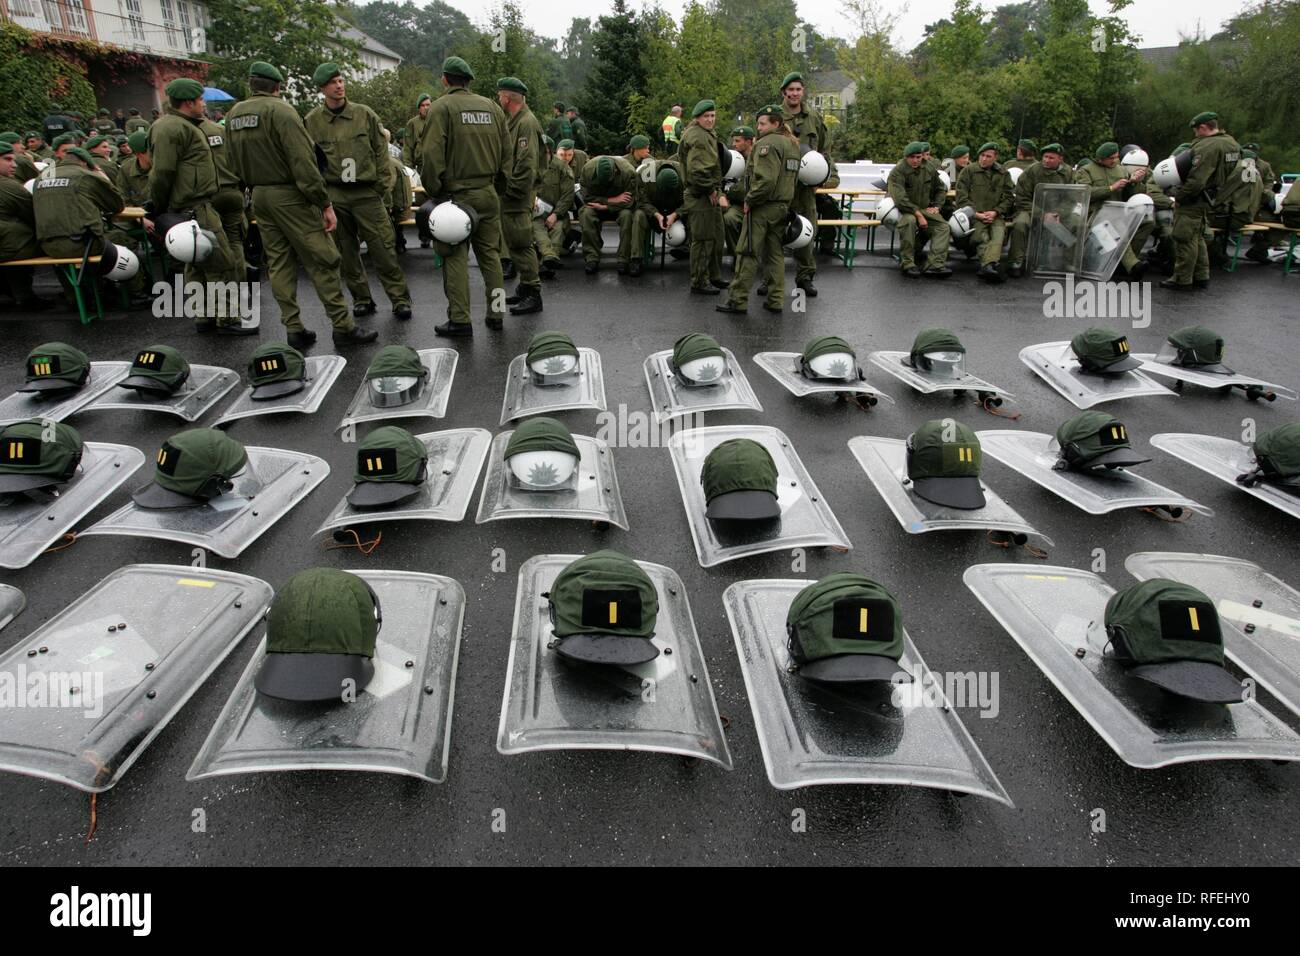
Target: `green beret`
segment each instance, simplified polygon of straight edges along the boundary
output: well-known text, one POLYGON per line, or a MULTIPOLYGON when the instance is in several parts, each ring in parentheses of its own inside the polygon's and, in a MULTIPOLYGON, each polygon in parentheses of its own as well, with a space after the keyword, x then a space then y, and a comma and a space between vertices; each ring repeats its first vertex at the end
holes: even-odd
POLYGON ((275 67, 271 64, 263 61, 254 61, 249 68, 249 77, 259 77, 283 84, 284 80, 283 74, 275 67))
POLYGON ((710 99, 702 99, 694 107, 692 113, 692 118, 697 118, 707 111, 716 111, 716 105, 714 101, 710 99))
POLYGON ((14 149, 12 144, 7 142, 0 142, 0 156, 9 155, 13 153, 14 149))
POLYGON ((783 91, 793 82, 800 82, 801 84, 805 82, 801 72, 789 72, 783 79, 779 88, 783 91))
POLYGON ((575 144, 574 139, 569 138, 559 140, 557 145, 557 149, 575 149, 575 144))
POLYGON ((144 130, 138 130, 127 137, 127 142, 133 153, 138 154, 148 152, 148 133, 144 130))
POLYGON ((1114 142, 1104 142, 1095 150, 1094 158, 1100 160, 1117 154, 1119 150, 1118 144, 1114 142))
POLYGON ((613 159, 608 156, 601 156, 596 159, 592 177, 594 185, 601 186, 606 185, 612 181, 615 167, 613 159))
POLYGON ((781 107, 775 104, 770 104, 757 111, 756 117, 769 117, 779 119, 783 119, 783 115, 781 107))
POLYGON ((80 147, 73 146, 66 151, 66 155, 70 155, 75 156, 86 164, 90 168, 95 168, 94 159, 90 154, 80 147))
POLYGON ((1018 148, 1028 151, 1037 152, 1038 148, 1036 142, 1031 139, 1021 139, 1018 143, 1018 148))
POLYGON ((563 113, 566 109, 565 103, 558 101, 553 104, 553 108, 559 110, 563 113))
POLYGON ((330 82, 336 77, 341 76, 341 70, 336 62, 326 62, 319 65, 315 70, 312 77, 314 85, 318 88, 322 87, 330 82))
POLYGON ((168 83, 165 88, 166 95, 172 99, 186 101, 200 99, 203 95, 204 87, 199 81, 189 78, 177 78, 168 83))
MULTIPOLYGON (((1255 151, 1257 154, 1259 150, 1258 143, 1250 142, 1241 144, 1243 149, 1255 151)), ((27 134, 30 136, 35 134, 27 134)))
POLYGON ((1063 156, 1064 152, 1063 147, 1058 143, 1055 142, 1044 145, 1041 152, 1044 154, 1051 152, 1063 156))
POLYGON ((913 141, 906 146, 905 151, 905 157, 921 154, 925 151, 925 145, 919 141, 913 141))
POLYGON ((76 145, 78 138, 75 132, 66 132, 56 137, 51 145, 55 150, 65 145, 71 144, 76 145))
POLYGON ((1218 119, 1218 113, 1211 111, 1206 111, 1197 114, 1191 121, 1190 126, 1193 128, 1209 121, 1218 119))
POLYGON ((426 101, 432 101, 432 96, 428 93, 422 93, 417 101, 417 112, 420 105, 422 105, 426 101))
POLYGON ((9 143, 13 143, 18 141, 22 138, 18 132, 5 132, 0 134, 0 142, 9 143))
POLYGON ((635 134, 629 141, 628 148, 632 150, 643 148, 647 148, 651 145, 648 137, 642 134, 635 134))
POLYGON ((991 141, 983 144, 976 153, 982 153, 989 150, 999 151, 999 147, 997 143, 991 141))
POLYGON ((469 79, 474 79, 474 74, 468 64, 463 58, 456 56, 450 56, 445 59, 442 65, 441 73, 445 75, 469 79))
POLYGON ((922 147, 922 151, 930 151, 932 145, 927 141, 920 141, 922 147))
POLYGON ((1241 156, 1244 158, 1253 159, 1258 159, 1258 154, 1256 150, 1243 147, 1241 156))
POLYGON ((24 139, 30 139, 32 138, 43 139, 43 134, 39 131, 28 131, 25 135, 24 139))
POLYGON ((752 140, 756 138, 756 130, 751 127, 742 125, 734 128, 730 134, 731 137, 740 136, 752 140))
POLYGON ((104 116, 111 116, 110 111, 106 108, 100 108, 97 115, 104 116))
POLYGON ((505 90, 515 92, 525 96, 528 96, 528 87, 521 80, 516 77, 510 76, 503 76, 498 79, 496 85, 497 90, 505 90))
POLYGON ((88 151, 107 141, 107 137, 103 135, 96 135, 93 136, 85 142, 84 147, 88 151))
POLYGON ((968 155, 970 151, 969 147, 962 145, 958 145, 951 150, 949 154, 949 158, 955 159, 961 156, 968 155))

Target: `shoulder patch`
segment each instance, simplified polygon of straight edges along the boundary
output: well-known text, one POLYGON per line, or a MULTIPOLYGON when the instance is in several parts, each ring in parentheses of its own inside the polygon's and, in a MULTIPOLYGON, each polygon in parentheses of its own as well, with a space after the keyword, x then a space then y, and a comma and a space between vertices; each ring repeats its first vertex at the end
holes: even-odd
POLYGON ((231 130, 248 129, 254 128, 258 126, 260 118, 259 114, 245 114, 227 120, 227 125, 231 130))
POLYGON ((764 156, 768 155, 771 146, 765 145, 759 148, 759 155, 764 156))
POLYGON ((207 140, 210 147, 215 147, 222 146, 224 142, 223 136, 214 134, 208 136, 207 140))
POLYGON ((518 148, 521 150, 525 150, 528 148, 529 140, 529 136, 521 136, 518 140, 518 148))

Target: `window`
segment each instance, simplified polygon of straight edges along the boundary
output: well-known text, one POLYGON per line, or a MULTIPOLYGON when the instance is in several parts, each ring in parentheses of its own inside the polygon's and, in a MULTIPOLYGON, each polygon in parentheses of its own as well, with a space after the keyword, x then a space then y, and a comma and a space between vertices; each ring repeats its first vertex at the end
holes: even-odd
POLYGON ((130 28, 131 39, 139 43, 146 43, 146 38, 140 0, 125 0, 130 28))
POLYGON ((177 47, 180 41, 180 34, 177 27, 177 22, 172 0, 160 0, 163 21, 169 47, 177 47))
POLYGON ((62 0, 68 30, 85 35, 90 35, 83 0, 62 0))

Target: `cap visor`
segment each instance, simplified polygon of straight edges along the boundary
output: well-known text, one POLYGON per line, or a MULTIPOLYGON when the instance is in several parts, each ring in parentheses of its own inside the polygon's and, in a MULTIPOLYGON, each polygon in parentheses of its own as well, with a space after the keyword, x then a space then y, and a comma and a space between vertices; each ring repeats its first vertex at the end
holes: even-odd
POLYGON ((155 482, 151 483, 132 493, 132 499, 139 507, 155 510, 170 510, 200 506, 206 504, 205 500, 181 494, 162 487, 155 482))
POLYGON ((781 511, 776 495, 772 492, 757 490, 731 492, 715 496, 708 504, 706 510, 706 517, 713 520, 760 520, 780 517, 781 511))
POLYGON ((254 386, 250 398, 255 401, 264 401, 296 393, 305 387, 305 380, 283 380, 254 386))
POLYGON ((1082 464, 1085 469, 1100 466, 1132 466, 1148 462, 1152 459, 1142 456, 1130 448, 1115 448, 1107 451, 1098 456, 1082 464))
POLYGON ((347 496, 347 500, 353 507, 364 508, 380 507, 397 503, 413 497, 419 491, 419 485, 406 483, 366 481, 355 484, 353 489, 347 496))
POLYGON ((913 487, 917 495, 930 502, 943 506, 966 510, 973 510, 985 507, 986 500, 978 478, 970 476, 964 477, 937 477, 913 479, 913 487))
POLYGON ((1101 374, 1114 374, 1135 369, 1140 368, 1141 362, 1130 355, 1122 358, 1100 369, 1101 374))
POLYGON ((0 474, 0 494, 18 493, 39 488, 54 486, 63 483, 58 479, 47 475, 29 474, 0 474))
POLYGON ((373 677, 374 665, 372 659, 360 655, 342 654, 268 652, 254 679, 255 688, 260 692, 275 698, 297 701, 343 701, 345 690, 357 691, 363 689, 373 677), (352 684, 344 685, 348 679, 352 684))
POLYGON ((118 383, 119 387, 160 395, 168 396, 175 393, 176 388, 167 385, 155 379, 142 376, 131 376, 118 383))
POLYGON ((1207 662, 1182 660, 1155 664, 1140 665, 1130 669, 1129 673, 1177 695, 1200 701, 1225 704, 1240 702, 1243 698, 1242 683, 1219 665, 1207 662))
POLYGON ((595 664, 626 666, 645 663, 656 658, 661 653, 649 638, 609 634, 578 634, 562 639, 556 649, 560 656, 573 661, 595 664))
POLYGON ((37 379, 27 382, 16 390, 20 392, 37 393, 69 391, 76 391, 81 385, 61 379, 37 379))
POLYGON ((896 675, 905 675, 909 683, 911 679, 898 661, 885 656, 866 654, 840 654, 799 665, 798 674, 805 679, 819 683, 842 684, 877 682, 892 682, 896 675))

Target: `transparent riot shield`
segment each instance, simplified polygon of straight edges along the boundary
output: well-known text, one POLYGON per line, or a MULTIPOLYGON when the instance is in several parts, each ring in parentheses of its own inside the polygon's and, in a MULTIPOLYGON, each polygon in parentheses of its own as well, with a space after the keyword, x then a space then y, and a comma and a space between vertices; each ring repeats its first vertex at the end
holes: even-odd
POLYGON ((347 363, 345 357, 334 355, 310 356, 305 359, 304 376, 305 385, 301 391, 267 400, 252 400, 252 386, 247 387, 242 395, 226 409, 213 426, 218 427, 235 420, 271 414, 288 413, 312 414, 319 409, 332 385, 337 381, 347 363))
POLYGON ((43 398, 40 393, 15 392, 0 401, 0 425, 31 419, 62 421, 113 389, 116 384, 128 376, 132 363, 120 361, 91 362, 89 376, 80 389, 65 397, 43 398))
POLYGON ((770 426, 713 426, 679 431, 669 439, 668 445, 699 562, 704 568, 746 556, 798 547, 832 547, 848 550, 853 546, 786 435, 770 426), (765 447, 777 468, 777 500, 781 516, 767 521, 714 521, 705 516, 707 505, 701 481, 704 462, 713 449, 730 439, 749 439, 765 447))
POLYGON ((769 780, 778 790, 825 784, 888 784, 937 788, 980 795, 1012 806, 1010 799, 907 634, 898 669, 912 680, 866 688, 835 688, 806 681, 794 672, 787 648, 786 616, 792 599, 812 580, 742 580, 725 589, 724 599, 769 780))
POLYGON ((307 454, 281 449, 246 446, 248 465, 235 479, 231 490, 199 506, 173 510, 145 509, 131 502, 84 531, 80 535, 119 535, 170 540, 208 549, 225 558, 235 558, 301 501, 328 476, 330 469, 324 460, 307 454))
POLYGON ((1226 655, 1290 710, 1300 716, 1300 592, 1252 562, 1227 556, 1165 552, 1146 552, 1129 555, 1124 568, 1140 580, 1167 578, 1188 584, 1202 591, 1214 602, 1221 621, 1230 626, 1222 628, 1226 655))
POLYGON ((82 460, 75 475, 58 489, 57 496, 38 490, 25 495, 0 496, 0 567, 14 569, 27 566, 126 481, 142 466, 146 458, 141 451, 129 446, 86 441, 83 446, 82 460))
POLYGON ((568 664, 551 646, 553 632, 545 596, 561 571, 580 556, 547 554, 528 559, 520 569, 507 674, 496 749, 506 755, 545 750, 628 750, 661 752, 696 757, 732 770, 732 762, 684 586, 675 572, 666 566, 637 561, 655 585, 659 609, 653 641, 662 652, 649 663, 625 667, 568 664))
POLYGON ((526 355, 518 355, 513 359, 507 373, 506 386, 499 425, 503 425, 512 420, 538 414, 550 414, 561 411, 580 409, 606 410, 606 403, 601 359, 598 351, 580 346, 577 367, 567 374, 541 377, 527 366, 526 355))
POLYGON ((1133 354, 1133 357, 1142 362, 1142 370, 1161 377, 1174 380, 1174 388, 1180 391, 1184 383, 1190 383, 1204 388, 1226 390, 1234 387, 1240 389, 1251 399, 1263 398, 1270 401, 1280 398, 1295 401, 1300 396, 1290 388, 1236 373, 1218 374, 1172 364, 1154 353, 1133 354))
POLYGON ((376 642, 374 679, 349 702, 307 702, 280 700, 257 692, 254 680, 266 657, 265 638, 253 656, 185 777, 190 780, 236 774, 310 769, 362 771, 400 774, 439 784, 446 778, 456 675, 465 601, 462 586, 450 577, 405 571, 356 571, 378 596, 384 619, 376 642))
POLYGON ((468 428, 439 431, 415 436, 428 451, 427 475, 414 498, 385 507, 377 508, 357 508, 350 504, 345 494, 314 534, 319 534, 351 526, 382 522, 410 520, 436 520, 458 522, 464 517, 491 441, 491 434, 485 429, 468 428))
POLYGON ((1029 273, 1037 277, 1056 278, 1080 272, 1083 260, 1089 201, 1088 187, 1080 184, 1038 184, 1035 189, 1032 206, 1027 262, 1029 273))
POLYGON ((204 365, 191 365, 189 376, 175 394, 163 397, 152 396, 132 389, 116 387, 100 396, 84 407, 80 411, 112 410, 132 410, 153 411, 176 416, 188 422, 193 422, 213 408, 239 381, 239 375, 230 369, 204 365))
POLYGON ((572 435, 580 455, 578 467, 565 483, 549 488, 526 488, 520 484, 504 459, 504 453, 513 431, 496 435, 488 456, 489 463, 476 518, 478 524, 501 519, 534 518, 562 518, 610 523, 626 531, 628 526, 615 469, 613 452, 603 440, 583 435, 572 435))
POLYGON ((113 572, 0 657, 0 672, 25 690, 21 704, 9 709, 0 725, 0 770, 38 777, 97 794, 111 788, 269 607, 273 589, 263 580, 234 573, 183 566, 129 565, 113 572))
POLYGON ((1013 394, 981 379, 963 370, 955 376, 914 368, 908 361, 910 353, 905 351, 882 351, 871 352, 867 358, 870 362, 921 393, 929 394, 941 391, 974 391, 981 400, 986 397, 1013 398, 1013 394))
POLYGON ((7 585, 0 585, 0 630, 7 626, 25 607, 26 602, 23 592, 17 588, 7 585))
POLYGON ((894 404, 894 399, 868 383, 861 369, 856 369, 845 379, 816 379, 804 375, 801 370, 800 353, 790 352, 762 352, 754 355, 754 361, 793 395, 799 397, 822 393, 834 393, 866 396, 870 403, 874 405, 878 399, 883 399, 890 404, 894 404))
POLYGON ((1104 628, 1104 608, 1114 590, 1094 574, 1066 567, 1040 566, 1030 569, 1007 564, 986 564, 969 567, 962 577, 966 585, 1083 717, 1127 764, 1144 769, 1202 760, 1243 759, 1300 760, 1300 736, 1252 698, 1228 705, 1199 703, 1174 696, 1130 674, 1106 652, 1108 641, 1104 628))
POLYGON ((911 534, 952 530, 976 530, 1006 532, 1015 535, 1036 536, 1052 546, 1053 540, 1034 528, 981 480, 986 505, 979 509, 960 509, 942 506, 919 496, 911 488, 906 469, 906 444, 904 440, 859 436, 849 439, 848 447, 905 531, 911 534))
POLYGON ((680 417, 709 411, 742 410, 762 411, 762 407, 733 353, 724 347, 725 368, 713 384, 694 386, 684 385, 673 371, 671 363, 672 349, 654 353, 645 360, 644 371, 657 425, 680 417))
POLYGON ((1078 274, 1084 278, 1104 282, 1109 281, 1143 220, 1143 214, 1139 208, 1122 203, 1107 201, 1096 211, 1088 224, 1082 264, 1078 274))
POLYGON ((1059 449, 1053 436, 1035 432, 1011 430, 987 430, 977 432, 984 454, 994 458, 1077 507, 1091 514, 1105 514, 1119 509, 1153 507, 1172 512, 1178 517, 1184 509, 1211 516, 1212 510, 1126 468, 1101 469, 1091 471, 1055 470, 1059 449))
POLYGON ((422 381, 413 401, 400 405, 378 405, 374 402, 372 384, 363 378, 338 428, 342 429, 350 425, 364 422, 415 417, 445 418, 451 388, 458 361, 458 353, 452 348, 431 348, 418 350, 421 361, 428 374, 422 381))
POLYGON ((1135 369, 1114 374, 1091 374, 1083 371, 1068 341, 1027 346, 1019 353, 1022 363, 1034 371, 1060 394, 1080 409, 1088 409, 1098 404, 1119 399, 1147 396, 1176 396, 1176 393, 1164 387, 1140 370, 1135 369))
POLYGON ((1187 433, 1163 433, 1152 436, 1149 440, 1153 446, 1225 482, 1238 490, 1258 498, 1296 518, 1300 518, 1300 495, 1263 481, 1250 487, 1237 483, 1236 477, 1251 472, 1257 465, 1250 447, 1230 439, 1187 433))

